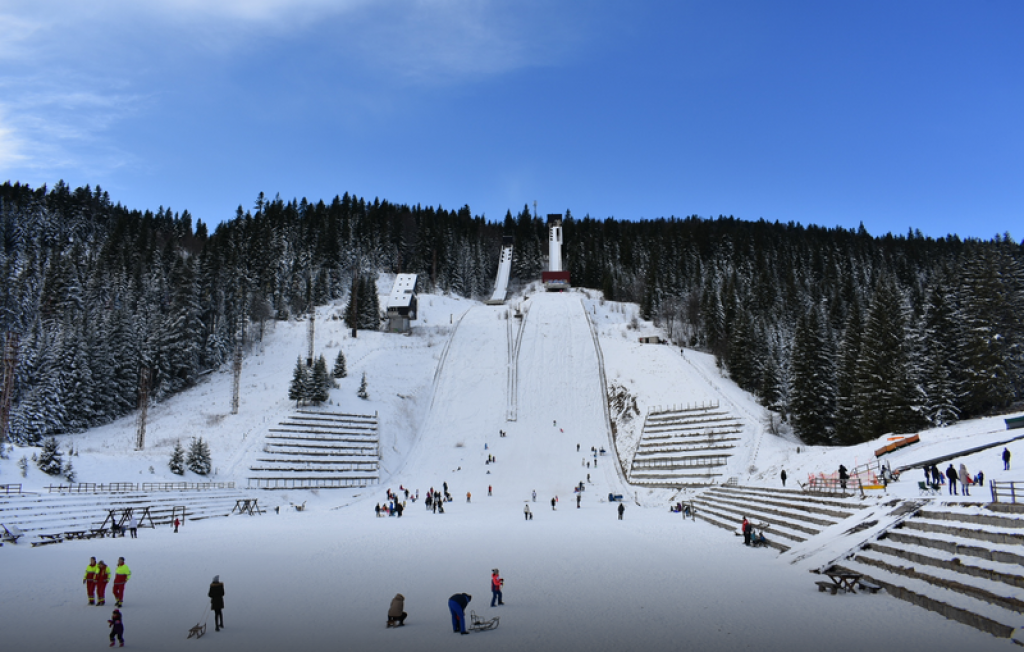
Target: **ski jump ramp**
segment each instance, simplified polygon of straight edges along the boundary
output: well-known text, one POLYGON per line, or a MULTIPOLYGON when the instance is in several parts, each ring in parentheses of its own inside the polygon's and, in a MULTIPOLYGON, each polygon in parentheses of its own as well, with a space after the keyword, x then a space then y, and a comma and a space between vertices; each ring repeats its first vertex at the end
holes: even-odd
POLYGON ((521 502, 534 490, 548 500, 556 494, 568 502, 572 497, 572 486, 591 475, 590 502, 609 492, 621 493, 628 488, 619 475, 604 409, 605 396, 599 356, 582 301, 569 293, 541 294, 526 298, 522 323, 502 307, 474 306, 461 318, 436 376, 433 398, 417 440, 397 476, 408 486, 439 486, 442 480, 472 487, 473 494, 484 495, 488 485, 521 502), (591 447, 609 450, 595 465, 591 447), (509 404, 517 405, 515 421, 507 421, 509 404), (514 366, 516 382, 509 382, 510 372, 514 366), (519 394, 510 400, 509 391, 519 394), (486 463, 491 454, 496 462, 486 463))
POLYGON ((503 240, 495 286, 495 290, 487 304, 492 305, 502 304, 506 301, 507 295, 507 288, 509 280, 511 267, 513 247, 513 240, 511 236, 503 236, 503 240))

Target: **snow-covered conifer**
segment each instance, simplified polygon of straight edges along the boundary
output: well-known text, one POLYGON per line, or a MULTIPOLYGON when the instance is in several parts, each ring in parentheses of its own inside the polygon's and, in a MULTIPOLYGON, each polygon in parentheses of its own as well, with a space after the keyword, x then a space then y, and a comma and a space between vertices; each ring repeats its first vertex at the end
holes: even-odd
POLYGON ((366 375, 364 371, 361 381, 357 394, 358 397, 365 400, 368 399, 367 384, 366 375))
POLYGON ((169 467, 172 472, 178 475, 184 475, 186 469, 185 458, 185 452, 179 440, 177 441, 169 463, 169 467))
POLYGON ((45 473, 51 475, 60 475, 63 467, 63 459, 58 446, 57 440, 52 436, 44 440, 43 448, 38 457, 37 466, 45 473))
POLYGON ((347 377, 347 363, 343 351, 339 350, 338 354, 336 358, 333 370, 334 379, 347 377))
POLYGON ((200 436, 192 440, 188 454, 187 461, 187 468, 198 475, 208 475, 212 468, 212 462, 209 448, 200 436))

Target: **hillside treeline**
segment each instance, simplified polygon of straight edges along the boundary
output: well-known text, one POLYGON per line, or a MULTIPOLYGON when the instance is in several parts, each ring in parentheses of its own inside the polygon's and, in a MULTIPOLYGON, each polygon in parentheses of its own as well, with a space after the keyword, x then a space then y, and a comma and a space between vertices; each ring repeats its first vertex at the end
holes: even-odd
MULTIPOLYGON (((364 296, 378 273, 418 273, 421 289, 483 299, 491 293, 502 235, 515 236, 512 286, 537 280, 547 253, 546 225, 526 207, 496 223, 474 215, 468 206, 455 210, 369 201, 346 194, 327 202, 260 197, 212 231, 185 211, 137 211, 114 204, 101 188, 40 188, 8 183, 0 186, 0 330, 20 334, 10 426, 11 439, 25 443, 106 423, 138 407, 140 368, 151 369, 150 396, 156 401, 194 385, 202 374, 226 364, 234 350, 260 338, 267 320, 301 318, 314 305, 363 297, 344 312, 353 327, 374 328, 380 324, 379 306, 364 296)), ((663 326, 674 342, 713 352, 725 373, 754 394, 807 443, 851 444, 889 432, 907 432, 1001 410, 1020 400, 1024 386, 1024 249, 1006 236, 987 241, 924 237, 918 232, 874 238, 864 231, 693 217, 638 221, 579 219, 566 212, 564 257, 575 285, 602 290, 606 298, 639 303, 642 317, 663 326)))

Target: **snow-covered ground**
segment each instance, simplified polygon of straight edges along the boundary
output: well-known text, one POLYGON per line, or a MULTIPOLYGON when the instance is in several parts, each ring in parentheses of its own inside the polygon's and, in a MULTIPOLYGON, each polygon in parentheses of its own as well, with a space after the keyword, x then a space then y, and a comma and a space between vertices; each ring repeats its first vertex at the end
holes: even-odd
MULTIPOLYGON (((447 650, 457 646, 491 650, 862 650, 866 648, 1005 650, 1010 644, 883 594, 831 596, 818 592, 807 569, 843 553, 848 542, 817 539, 813 561, 742 546, 733 534, 698 521, 684 522, 666 511, 675 491, 630 489, 617 466, 601 403, 600 362, 583 313, 588 313, 599 334, 606 380, 628 389, 643 413, 650 408, 717 401, 744 422, 744 440, 727 472, 741 483, 779 486, 778 474, 784 467, 792 481, 869 461, 883 441, 845 448, 807 447, 765 431, 761 407, 718 372, 710 356, 669 346, 640 345, 637 336, 658 333, 649 323, 630 328, 637 308, 574 293, 517 297, 501 308, 442 296, 420 296, 420 318, 411 337, 361 332, 353 339, 339 319, 340 305, 321 308, 314 347, 332 364, 340 346, 347 355, 349 375, 332 394, 328 409, 381 415, 382 484, 364 489, 252 493, 266 506, 284 505, 281 513, 190 522, 178 532, 142 529, 138 539, 76 541, 35 549, 21 543, 0 549, 2 644, 14 650, 72 649, 105 645, 109 608, 88 607, 80 578, 92 554, 112 564, 122 554, 133 571, 123 608, 127 646, 141 649, 310 650, 362 649, 447 650), (447 481, 455 500, 438 516, 411 502, 402 518, 374 518, 373 509, 389 487, 425 492, 447 481), (483 617, 501 616, 497 630, 457 638, 451 631, 446 598, 459 591, 474 595, 470 607, 483 617), (215 574, 226 583, 225 630, 187 641, 187 629, 206 618, 208 585, 215 574), (396 592, 406 595, 407 627, 384 629, 386 610, 396 592), (497 566, 506 579, 505 606, 489 608, 488 573, 497 566), (609 491, 627 494, 623 521, 607 499, 609 491), (591 446, 610 448, 596 468, 585 468, 591 446), (577 510, 572 488, 592 476, 577 510), (361 401, 355 391, 365 371, 370 397, 361 401), (525 503, 535 512, 532 522, 522 516, 525 503), (303 513, 287 508, 306 501, 303 513)), ((294 409, 286 391, 296 359, 307 351, 306 323, 277 323, 244 363, 240 414, 230 415, 231 371, 212 373, 196 388, 149 410, 146 451, 133 451, 137 423, 131 418, 62 440, 80 452, 73 460, 80 482, 180 481, 166 468, 174 442, 201 435, 211 446, 216 480, 243 486, 267 429, 294 409)), ((984 419, 921 433, 921 443, 888 456, 893 468, 1012 436, 1000 419, 984 419)), ((32 451, 16 449, 0 466, 0 480, 39 490, 52 481, 33 467, 23 479, 15 462, 32 451)), ((1020 479, 1020 473, 1002 471, 999 447, 957 460, 993 479, 1020 479)), ((919 472, 889 487, 889 496, 917 497, 919 472)), ((620 431, 622 448, 635 447, 640 425, 620 431)), ((1024 464, 1024 445, 1014 441, 1008 448, 1024 464)))

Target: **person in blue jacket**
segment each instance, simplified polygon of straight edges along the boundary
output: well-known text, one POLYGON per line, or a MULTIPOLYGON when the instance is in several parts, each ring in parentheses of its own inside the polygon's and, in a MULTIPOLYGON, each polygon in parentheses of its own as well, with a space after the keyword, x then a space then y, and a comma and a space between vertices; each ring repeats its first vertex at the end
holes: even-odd
POLYGON ((448 603, 452 618, 453 632, 460 633, 463 635, 469 634, 466 630, 466 623, 465 610, 471 600, 471 595, 464 593, 457 593, 450 597, 448 603))

